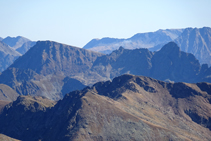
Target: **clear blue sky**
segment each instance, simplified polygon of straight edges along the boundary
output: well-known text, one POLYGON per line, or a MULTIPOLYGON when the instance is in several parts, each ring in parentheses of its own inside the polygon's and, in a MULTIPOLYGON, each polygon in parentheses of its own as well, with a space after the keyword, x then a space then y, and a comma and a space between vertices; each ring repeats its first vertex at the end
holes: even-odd
POLYGON ((79 47, 82 47, 93 38, 111 37, 120 38, 128 38, 137 33, 149 32, 161 29, 195 27, 199 28, 205 26, 211 27, 211 0, 33 0, 0 0, 0 8, 1 14, 0 19, 0 37, 12 36, 13 37, 20 35, 35 41, 40 40, 51 40, 79 47))

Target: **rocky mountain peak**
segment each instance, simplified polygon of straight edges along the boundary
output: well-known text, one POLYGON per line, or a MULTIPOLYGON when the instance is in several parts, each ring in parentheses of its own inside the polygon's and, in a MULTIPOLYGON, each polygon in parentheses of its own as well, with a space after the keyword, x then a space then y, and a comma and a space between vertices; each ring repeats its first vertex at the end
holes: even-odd
POLYGON ((2 41, 11 47, 15 49, 19 48, 20 47, 25 43, 29 41, 30 41, 30 40, 26 38, 21 36, 13 37, 7 36, 9 37, 4 38, 2 41))
POLYGON ((180 48, 178 46, 175 42, 170 42, 168 43, 162 47, 160 51, 163 52, 167 53, 168 54, 173 54, 171 53, 178 54, 180 52, 180 48))

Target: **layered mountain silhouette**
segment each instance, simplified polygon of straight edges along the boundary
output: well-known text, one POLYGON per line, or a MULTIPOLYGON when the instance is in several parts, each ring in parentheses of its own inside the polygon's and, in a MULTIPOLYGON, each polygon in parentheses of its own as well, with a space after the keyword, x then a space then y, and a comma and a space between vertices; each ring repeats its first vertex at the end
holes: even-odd
POLYGON ((210 124, 211 112, 210 97, 211 83, 169 83, 153 79, 148 77, 129 75, 123 75, 113 79, 113 81, 99 82, 80 91, 74 91, 68 94, 54 106, 53 102, 47 99, 41 97, 21 96, 14 102, 6 106, 0 115, 0 132, 5 135, 24 141, 29 140, 89 140, 176 140, 202 140, 207 141, 211 139, 211 128, 210 124))
POLYGON ((49 41, 38 41, 34 47, 32 47, 29 51, 19 58, 5 71, 4 71, 0 77, 0 82, 7 85, 11 87, 18 93, 21 95, 39 95, 44 96, 50 99, 54 99, 54 100, 62 98, 66 93, 71 91, 83 88, 86 81, 90 83, 92 82, 91 78, 99 80, 98 76, 92 76, 89 72, 90 67, 91 69, 92 64, 98 56, 101 56, 102 54, 83 49, 70 46, 49 41), (91 76, 87 81, 85 76, 83 77, 87 72, 87 78, 89 74, 91 76), (84 80, 84 84, 80 83, 84 80), (70 84, 72 82, 71 86, 66 86, 70 84), (75 79, 78 77, 78 80, 75 79))
POLYGON ((6 70, 0 75, 0 83, 7 85, 15 90, 20 95, 25 95, 42 96, 56 100, 60 99, 67 93, 74 90, 79 90, 88 85, 90 86, 99 81, 112 80, 113 78, 126 73, 130 74, 148 76, 162 81, 185 82, 193 83, 205 81, 206 82, 211 82, 211 69, 206 64, 201 66, 199 62, 192 54, 181 51, 179 47, 173 42, 168 43, 160 50, 156 52, 152 52, 147 49, 137 49, 133 50, 125 49, 122 47, 108 55, 104 55, 100 53, 95 52, 50 41, 40 41, 26 53, 20 57, 6 70))
POLYGON ((169 29, 163 30, 159 30, 155 32, 143 33, 139 33, 130 38, 126 39, 105 38, 99 39, 94 39, 92 40, 83 47, 86 49, 88 49, 108 54, 122 46, 127 49, 146 48, 147 48, 151 51, 157 51, 161 49, 164 45, 171 41, 173 41, 178 44, 178 45, 182 51, 186 52, 191 53, 198 59, 201 64, 206 64, 211 65, 211 57, 210 59, 211 53, 211 28, 209 27, 205 27, 201 28, 193 28, 177 29, 173 30, 169 29))
POLYGON ((5 69, 11 65, 14 61, 15 60, 20 56, 21 56, 21 54, 14 50, 6 44, 1 41, 0 42, 0 72, 4 71, 5 69))
POLYGON ((7 36, 9 37, 7 37, 3 39, 2 38, 2 42, 3 42, 8 45, 21 54, 23 54, 27 52, 31 47, 35 45, 36 42, 34 41, 32 41, 26 38, 21 36, 13 37, 7 36))
POLYGON ((207 27, 203 27, 205 28, 188 28, 184 30, 184 31, 175 41, 181 49, 181 50, 186 52, 191 53, 199 60, 201 64, 208 64, 210 67, 211 63, 211 28, 207 27))
POLYGON ((167 29, 165 30, 159 30, 155 32, 141 33, 136 34, 130 38, 126 39, 108 38, 110 37, 99 39, 94 39, 92 40, 83 47, 84 49, 88 49, 99 52, 108 54, 115 50, 119 48, 119 46, 123 46, 123 47, 128 49, 145 48, 151 48, 160 44, 164 45, 165 44, 177 38, 183 31, 183 29, 167 29))
POLYGON ((117 50, 108 55, 102 56, 97 58, 93 65, 92 70, 97 72, 101 75, 105 77, 113 78, 119 75, 127 73, 131 74, 148 76, 157 79, 165 81, 186 82, 191 82, 189 83, 205 81, 210 82, 209 76, 211 72, 210 68, 206 65, 201 66, 198 60, 192 54, 181 51, 179 47, 173 42, 169 42, 171 43, 166 44, 162 49, 156 52, 151 52, 147 49, 137 49, 133 50, 125 49, 121 47, 117 50))
POLYGON ((5 38, 1 41, 3 42, 10 46, 11 47, 15 49, 19 48, 20 47, 25 43, 29 41, 30 41, 30 40, 26 38, 21 36, 13 37, 11 37, 9 36, 5 38))

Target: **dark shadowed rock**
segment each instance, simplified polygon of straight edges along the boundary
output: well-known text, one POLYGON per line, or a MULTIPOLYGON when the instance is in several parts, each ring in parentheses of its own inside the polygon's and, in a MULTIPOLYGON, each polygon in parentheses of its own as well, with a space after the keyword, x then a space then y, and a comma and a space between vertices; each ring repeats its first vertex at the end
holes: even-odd
POLYGON ((88 87, 80 91, 74 91, 66 95, 63 100, 58 101, 56 105, 51 108, 46 108, 53 105, 51 102, 40 97, 36 98, 26 96, 20 97, 15 101, 9 105, 5 107, 3 111, 0 115, 0 124, 5 126, 0 126, 0 132, 8 136, 22 140, 96 140, 176 140, 203 140, 207 141, 211 139, 210 122, 211 112, 209 83, 200 83, 196 84, 182 83, 168 83, 147 77, 128 75, 123 75, 110 81, 97 83, 91 87, 88 87))
POLYGON ((166 44, 161 50, 155 53, 151 61, 152 61, 151 77, 161 80, 167 80, 167 79, 178 82, 194 82, 194 79, 196 79, 196 75, 200 72, 200 68, 201 68, 199 61, 191 54, 180 51, 180 48, 173 42, 169 42, 171 43, 166 44))
POLYGON ((95 75, 93 78, 92 73, 90 73, 90 69, 93 63, 98 56, 102 56, 102 54, 79 48, 53 42, 49 41, 38 41, 31 49, 17 60, 5 71, 0 75, 0 83, 6 84, 14 89, 18 93, 21 95, 44 96, 50 99, 58 100, 62 98, 64 94, 69 92, 73 90, 81 89, 86 85, 97 81, 101 79, 100 76, 95 75), (68 77, 72 79, 65 80, 68 77), (70 84, 72 86, 67 86, 70 84), (77 84, 82 83, 79 85, 77 84))

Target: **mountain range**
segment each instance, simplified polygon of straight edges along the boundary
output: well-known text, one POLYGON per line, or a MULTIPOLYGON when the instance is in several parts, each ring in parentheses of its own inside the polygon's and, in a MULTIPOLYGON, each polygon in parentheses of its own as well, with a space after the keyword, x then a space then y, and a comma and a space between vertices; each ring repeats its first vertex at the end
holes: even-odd
POLYGON ((147 49, 139 49, 131 50, 121 47, 110 54, 106 55, 88 50, 66 45, 51 41, 38 41, 31 49, 18 59, 0 75, 0 83, 7 85, 16 91, 20 95, 43 96, 55 100, 61 99, 68 92, 75 90, 80 90, 86 86, 90 86, 97 82, 101 81, 112 80, 113 78, 126 73, 130 74, 148 76, 159 80, 173 82, 186 82, 193 83, 205 81, 206 82, 211 82, 211 68, 206 65, 200 65, 199 61, 192 54, 181 51, 179 47, 173 42, 168 43, 160 50, 156 52, 152 52, 147 49))
POLYGON ((84 88, 85 81, 83 85, 80 81, 83 81, 79 78, 85 79, 83 80, 91 82, 93 81, 90 79, 99 80, 98 76, 89 74, 89 70, 97 57, 102 55, 102 54, 95 52, 58 43, 49 41, 38 41, 35 46, 34 46, 26 53, 22 56, 17 59, 11 66, 0 75, 0 83, 5 84, 9 86, 15 90, 18 94, 23 95, 39 95, 44 96, 50 99, 60 99, 68 92, 74 90, 84 88), (88 80, 80 74, 84 74, 87 73, 86 77, 90 77, 88 80), (78 80, 74 78, 78 76, 78 80))
POLYGON ((112 81, 98 82, 91 87, 87 87, 80 91, 74 91, 68 94, 61 100, 56 103, 42 97, 21 96, 15 101, 6 106, 0 115, 0 132, 10 137, 25 141, 30 140, 64 140, 62 141, 71 140, 163 140, 200 140, 207 141, 211 139, 210 123, 211 115, 210 93, 211 83, 169 83, 153 79, 148 77, 129 75, 123 75, 113 79, 112 81))
POLYGON ((130 38, 126 39, 109 38, 109 37, 104 38, 100 39, 94 39, 89 42, 82 48, 87 49, 107 54, 109 54, 113 51, 117 49, 121 46, 122 46, 127 49, 146 48, 151 48, 160 44, 164 45, 165 44, 177 38, 183 31, 183 29, 168 29, 164 30, 159 30, 155 32, 141 33, 136 34, 130 38))
POLYGON ((7 37, 3 39, 2 38, 2 42, 3 42, 11 47, 15 50, 22 54, 23 54, 28 51, 29 48, 35 45, 36 42, 34 41, 32 41, 26 38, 21 36, 13 37, 7 36, 9 37, 7 37))
POLYGON ((159 30, 155 32, 141 33, 139 33, 130 38, 126 39, 109 38, 95 39, 92 40, 83 47, 83 48, 88 49, 99 52, 109 54, 113 51, 119 48, 119 46, 122 46, 127 49, 146 48, 147 48, 151 51, 157 51, 161 49, 164 45, 171 41, 174 41, 179 46, 181 50, 186 52, 188 53, 192 53, 198 59, 201 64, 206 64, 211 65, 211 57, 210 59, 211 53, 211 28, 209 27, 204 27, 202 28, 193 28, 177 29, 173 29, 159 30))
MULTIPOLYGON (((160 30, 155 33, 137 34, 131 38, 135 43, 128 43, 123 45, 142 45, 147 48, 127 49, 121 46, 114 50, 109 54, 104 54, 90 50, 85 49, 58 43, 53 41, 43 41, 33 42, 23 37, 8 37, 0 41, 0 50, 3 55, 2 59, 9 58, 10 61, 15 53, 20 55, 13 60, 12 64, 5 67, 0 75, 0 140, 21 140, 25 141, 32 140, 121 140, 198 140, 210 141, 211 137, 211 67, 207 64, 202 64, 194 55, 194 53, 206 61, 205 56, 209 56, 209 52, 210 28, 205 27, 200 29, 194 28, 190 28, 178 30, 160 30), (11 39, 10 46, 3 42, 11 39), (22 54, 18 53, 17 50, 26 52, 22 54), (144 38, 144 42, 140 41, 144 38)), ((104 38, 103 43, 109 44, 111 38, 104 38)), ((112 39, 114 43, 120 45, 119 39, 112 39)), ((123 38, 122 42, 126 43, 123 38)))

